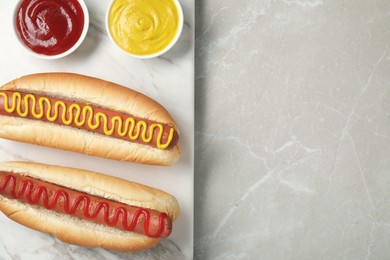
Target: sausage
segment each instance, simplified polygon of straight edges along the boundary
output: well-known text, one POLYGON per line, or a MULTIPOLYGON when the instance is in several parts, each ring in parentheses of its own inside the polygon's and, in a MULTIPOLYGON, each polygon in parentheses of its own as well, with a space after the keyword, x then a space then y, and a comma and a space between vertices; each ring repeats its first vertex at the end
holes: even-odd
POLYGON ((151 237, 160 237, 164 238, 169 236, 172 230, 172 224, 166 213, 159 212, 155 210, 130 206, 125 204, 87 194, 61 186, 43 181, 33 178, 7 172, 0 172, 0 194, 6 197, 17 200, 40 206, 50 210, 71 215, 83 219, 87 219, 95 223, 106 225, 127 231, 131 231, 151 237))
POLYGON ((89 131, 109 136, 128 141, 146 145, 156 148, 165 149, 171 149, 177 145, 179 136, 176 130, 172 127, 153 121, 136 117, 93 105, 89 105, 77 102, 56 98, 33 94, 27 94, 22 92, 8 91, 0 91, 0 115, 18 117, 55 123, 89 131), (153 126, 157 126, 152 131, 153 126), (162 130, 161 138, 159 135, 162 130), (128 125, 124 124, 128 121, 128 125))

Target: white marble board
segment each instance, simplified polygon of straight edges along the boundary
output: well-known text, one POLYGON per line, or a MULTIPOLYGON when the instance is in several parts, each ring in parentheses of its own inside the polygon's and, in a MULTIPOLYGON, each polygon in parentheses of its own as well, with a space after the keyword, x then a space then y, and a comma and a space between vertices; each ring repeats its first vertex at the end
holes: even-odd
POLYGON ((176 45, 162 57, 148 60, 138 60, 127 56, 111 43, 105 30, 105 14, 110 0, 95 1, 86 0, 90 17, 90 27, 86 38, 82 45, 70 56, 57 60, 42 60, 32 56, 21 47, 15 36, 12 25, 12 15, 17 1, 0 0, 0 33, 2 37, 0 41, 0 85, 23 75, 42 72, 73 72, 101 78, 132 88, 147 95, 156 100, 168 109, 177 122, 181 132, 181 157, 178 163, 171 167, 162 167, 139 165, 132 163, 109 160, 48 148, 5 140, 0 140, 0 161, 17 160, 32 161, 81 168, 100 172, 135 181, 167 191, 177 198, 181 207, 181 214, 174 224, 174 230, 170 237, 152 249, 138 253, 121 253, 99 249, 86 248, 65 244, 51 236, 28 229, 10 220, 0 213, 0 259, 53 259, 58 257, 68 259, 188 259, 193 257, 193 154, 194 120, 194 0, 181 0, 185 21, 182 34, 176 45))

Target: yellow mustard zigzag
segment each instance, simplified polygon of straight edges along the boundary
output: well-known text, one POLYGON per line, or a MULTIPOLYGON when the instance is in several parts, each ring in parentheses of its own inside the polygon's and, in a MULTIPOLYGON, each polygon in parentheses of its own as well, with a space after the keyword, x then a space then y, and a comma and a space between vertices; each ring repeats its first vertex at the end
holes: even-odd
POLYGON ((68 108, 63 101, 56 101, 54 105, 54 113, 52 113, 52 105, 48 97, 40 97, 37 99, 33 94, 25 94, 23 98, 21 92, 13 92, 12 97, 12 108, 9 105, 7 92, 0 92, 0 97, 4 97, 4 108, 7 113, 14 113, 16 109, 16 113, 21 117, 26 117, 31 113, 32 116, 37 119, 41 119, 45 116, 50 121, 53 122, 57 120, 59 116, 59 108, 62 107, 62 114, 61 119, 66 126, 74 123, 79 127, 84 126, 86 122, 88 127, 92 130, 99 128, 102 119, 103 123, 103 127, 105 135, 110 136, 115 132, 115 124, 118 123, 117 133, 122 137, 127 135, 131 141, 139 138, 140 134, 143 142, 148 143, 152 141, 155 128, 159 128, 159 133, 157 139, 157 149, 166 149, 172 141, 174 132, 174 128, 170 128, 168 139, 166 143, 162 145, 163 125, 158 123, 151 124, 149 128, 149 137, 146 136, 148 128, 147 123, 141 120, 137 122, 131 117, 127 118, 124 123, 122 118, 119 116, 112 117, 111 122, 111 130, 108 126, 108 116, 101 112, 95 113, 92 107, 86 104, 83 108, 77 104, 71 104, 68 108), (21 106, 22 103, 29 104, 29 100, 31 100, 33 109, 31 111, 28 105, 25 106, 25 111, 22 111, 21 106), (45 115, 44 108, 45 102, 48 108, 45 115), (69 114, 69 118, 66 118, 67 111, 69 114), (137 132, 133 135, 135 127, 137 132), (80 115, 82 115, 82 120, 80 120, 80 115), (87 118, 88 111, 90 116, 87 118), (38 101, 38 107, 36 106, 38 101), (141 126, 143 130, 141 132, 141 126))

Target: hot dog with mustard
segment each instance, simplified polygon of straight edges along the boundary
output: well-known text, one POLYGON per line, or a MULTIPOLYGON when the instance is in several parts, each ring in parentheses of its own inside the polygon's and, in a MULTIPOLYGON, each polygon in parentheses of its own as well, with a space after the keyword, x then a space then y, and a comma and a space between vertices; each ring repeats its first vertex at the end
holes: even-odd
POLYGON ((116 84, 99 79, 81 75, 68 73, 43 73, 25 76, 10 82, 0 87, 0 137, 88 154, 112 159, 136 162, 145 164, 164 165, 170 165, 176 162, 180 156, 179 139, 179 132, 175 122, 166 109, 156 102, 140 93, 116 84))

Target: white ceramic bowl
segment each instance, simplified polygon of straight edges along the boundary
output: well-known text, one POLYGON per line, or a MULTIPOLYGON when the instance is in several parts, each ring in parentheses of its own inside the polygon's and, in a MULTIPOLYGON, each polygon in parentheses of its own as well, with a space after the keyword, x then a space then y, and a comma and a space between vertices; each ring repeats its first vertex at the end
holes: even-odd
POLYGON ((179 27, 173 40, 162 50, 156 53, 151 54, 147 55, 138 55, 130 53, 121 48, 115 41, 112 36, 110 31, 109 24, 109 14, 112 6, 115 0, 111 0, 106 13, 106 30, 109 37, 112 43, 116 46, 122 51, 128 55, 135 58, 144 59, 148 59, 157 57, 164 54, 174 46, 178 40, 181 34, 183 27, 184 19, 183 15, 183 11, 179 1, 177 0, 173 0, 177 8, 179 17, 179 27))
POLYGON ((87 7, 84 1, 85 0, 78 0, 83 11, 84 15, 84 24, 82 32, 79 39, 78 40, 71 48, 59 54, 53 55, 46 55, 37 53, 32 50, 25 45, 25 44, 20 38, 17 32, 16 25, 16 19, 17 11, 19 6, 23 0, 19 0, 15 6, 15 8, 13 18, 13 26, 16 37, 25 50, 31 54, 32 55, 39 58, 46 59, 58 59, 66 56, 72 53, 73 52, 81 45, 85 38, 87 34, 89 26, 89 15, 87 7))

